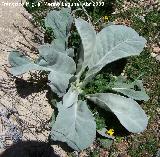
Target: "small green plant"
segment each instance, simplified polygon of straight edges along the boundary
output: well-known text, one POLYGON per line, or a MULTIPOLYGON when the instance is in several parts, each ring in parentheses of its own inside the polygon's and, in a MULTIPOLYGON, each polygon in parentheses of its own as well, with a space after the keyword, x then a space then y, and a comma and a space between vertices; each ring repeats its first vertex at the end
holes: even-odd
MULTIPOLYGON (((65 142, 72 148, 78 151, 82 150, 90 146, 93 142, 96 136, 96 124, 95 119, 87 104, 87 99, 105 110, 113 113, 119 120, 122 125, 129 131, 135 133, 141 132, 146 128, 148 121, 146 114, 135 100, 143 100, 147 101, 149 98, 144 89, 141 80, 136 80, 130 84, 122 77, 115 77, 114 83, 106 86, 109 88, 110 93, 97 93, 87 94, 84 89, 88 83, 92 81, 92 80, 104 66, 119 59, 140 54, 144 47, 146 42, 144 38, 138 35, 138 33, 129 27, 121 25, 109 25, 97 33, 91 23, 88 22, 80 18, 74 19, 71 15, 71 9, 63 8, 59 11, 52 10, 45 19, 45 28, 49 27, 53 30, 55 38, 50 44, 45 44, 39 48, 39 58, 35 60, 32 60, 25 56, 24 56, 22 52, 14 51, 9 54, 9 61, 12 67, 10 72, 15 76, 20 75, 33 70, 48 71, 48 85, 51 87, 52 91, 62 98, 62 101, 57 102, 56 106, 58 109, 58 113, 56 120, 53 124, 51 132, 51 137, 53 140, 65 142), (76 64, 74 60, 74 49, 68 47, 68 39, 70 35, 71 25, 74 22, 82 41, 79 51, 79 59, 76 64)), ((104 135, 103 130, 107 131, 103 128, 100 132, 104 135)))

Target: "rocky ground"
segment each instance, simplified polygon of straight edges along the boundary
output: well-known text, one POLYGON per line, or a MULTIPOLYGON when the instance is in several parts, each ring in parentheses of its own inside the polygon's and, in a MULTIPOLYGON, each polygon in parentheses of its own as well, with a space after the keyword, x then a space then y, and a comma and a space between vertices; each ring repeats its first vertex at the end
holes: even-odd
MULTIPOLYGON (((28 75, 23 76, 24 81, 22 81, 22 77, 19 77, 18 82, 8 73, 9 69, 8 60, 8 56, 11 50, 16 49, 21 50, 27 54, 32 54, 32 56, 37 56, 34 53, 39 45, 39 43, 34 41, 36 34, 38 39, 43 38, 43 34, 36 28, 33 25, 30 21, 31 15, 21 6, 9 6, 3 2, 11 2, 12 4, 17 3, 21 3, 21 0, 9 0, 11 1, 0 0, 0 61, 0 110, 11 110, 17 111, 9 116, 9 120, 13 123, 18 126, 19 129, 23 131, 23 135, 22 140, 30 140, 47 141, 49 132, 42 128, 48 127, 48 123, 47 123, 51 116, 53 111, 48 102, 46 96, 47 90, 43 91, 38 91, 34 85, 27 83, 28 75)), ((4 137, 3 142, 4 140, 4 145, 8 146, 12 144, 12 139, 6 136, 5 133, 7 129, 4 123, 4 120, 0 118, 0 133, 1 137, 4 137)), ((61 152, 57 146, 56 151, 61 153, 61 157, 62 156, 67 156, 61 151, 61 152)), ((4 149, 0 149, 2 151, 4 149)))

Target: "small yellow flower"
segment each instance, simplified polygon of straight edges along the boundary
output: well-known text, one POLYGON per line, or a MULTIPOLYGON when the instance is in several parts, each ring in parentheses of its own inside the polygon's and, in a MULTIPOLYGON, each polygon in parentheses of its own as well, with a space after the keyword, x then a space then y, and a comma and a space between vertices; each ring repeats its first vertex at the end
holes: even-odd
POLYGON ((105 16, 101 18, 106 22, 110 21, 109 20, 109 17, 108 16, 105 16))
POLYGON ((108 129, 110 130, 106 131, 106 134, 110 134, 108 135, 113 136, 114 132, 114 129, 108 129))
POLYGON ((108 16, 104 16, 104 19, 108 21, 109 17, 108 16))

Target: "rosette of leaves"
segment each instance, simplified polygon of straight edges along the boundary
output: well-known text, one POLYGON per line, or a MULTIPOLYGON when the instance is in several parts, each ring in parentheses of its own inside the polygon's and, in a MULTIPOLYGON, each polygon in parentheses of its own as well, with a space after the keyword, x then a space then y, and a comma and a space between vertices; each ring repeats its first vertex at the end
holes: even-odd
POLYGON ((123 94, 123 96, 111 93, 99 93, 84 95, 83 89, 90 80, 94 78, 101 69, 108 64, 119 59, 140 54, 144 47, 146 42, 144 38, 138 35, 138 33, 129 27, 121 25, 111 25, 106 27, 97 33, 92 25, 81 18, 75 19, 75 24, 82 41, 82 45, 79 54, 79 59, 77 66, 73 59, 73 49, 68 49, 66 45, 67 45, 71 24, 73 20, 70 14, 70 9, 63 9, 59 11, 53 11, 48 14, 45 20, 47 27, 51 27, 53 29, 56 39, 50 44, 40 47, 39 52, 39 57, 36 61, 32 61, 17 51, 12 52, 9 57, 9 61, 12 66, 11 73, 14 75, 20 75, 28 71, 35 70, 44 70, 49 72, 48 78, 50 82, 48 83, 52 90, 60 96, 63 100, 56 104, 58 110, 58 114, 55 122, 52 127, 51 133, 51 137, 53 140, 65 142, 72 148, 78 151, 82 150, 90 146, 93 142, 96 136, 96 124, 92 112, 88 109, 87 100, 88 99, 102 108, 115 114, 123 126, 129 131, 135 133, 141 132, 146 128, 148 121, 146 114, 140 106, 135 100, 148 100, 148 97, 140 80, 135 81, 131 84, 126 83, 119 78, 112 88, 112 90, 123 94), (80 77, 86 72, 83 81, 80 77), (135 85, 139 87, 139 91, 134 89, 135 85), (83 95, 85 99, 80 100, 81 95, 83 95), (74 75, 74 79, 70 79, 73 77, 74 75))
POLYGON ((35 60, 32 60, 24 55, 23 56, 23 52, 19 52, 16 50, 12 51, 9 56, 9 61, 12 67, 11 72, 14 76, 20 75, 29 71, 36 70, 46 71, 49 72, 48 78, 49 82, 48 84, 54 92, 58 94, 59 96, 63 96, 68 86, 70 78, 72 77, 76 70, 76 65, 74 61, 71 57, 73 54, 73 49, 70 49, 66 48, 66 45, 69 34, 69 32, 73 18, 70 14, 70 9, 63 9, 60 11, 53 11, 49 13, 45 20, 45 23, 46 27, 51 27, 53 30, 56 38, 51 44, 47 44, 40 46, 39 51, 39 58, 35 60))

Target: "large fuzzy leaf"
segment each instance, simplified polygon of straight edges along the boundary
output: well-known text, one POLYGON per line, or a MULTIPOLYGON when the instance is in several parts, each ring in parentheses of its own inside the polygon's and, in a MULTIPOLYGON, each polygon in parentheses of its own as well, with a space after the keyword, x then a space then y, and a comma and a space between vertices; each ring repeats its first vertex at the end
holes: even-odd
POLYGON ((9 57, 9 61, 11 66, 15 67, 16 66, 20 66, 26 64, 28 64, 32 61, 22 53, 18 52, 20 51, 14 50, 10 53, 9 57))
POLYGON ((55 38, 60 39, 63 41, 65 41, 69 33, 73 19, 70 13, 71 11, 71 9, 69 8, 63 8, 59 11, 54 10, 50 12, 49 12, 45 19, 45 26, 47 27, 51 27, 53 30, 55 37, 55 38))
POLYGON ((128 98, 114 94, 108 93, 96 93, 98 94, 89 95, 88 98, 95 103, 108 111, 109 110, 113 112, 117 117, 123 126, 129 131, 134 133, 138 133, 143 131, 146 127, 148 122, 148 119, 145 113, 142 108, 141 108, 137 102, 130 98, 128 98))
POLYGON ((78 99, 75 93, 71 93, 71 90, 68 94, 67 92, 67 96, 69 96, 69 100, 64 102, 64 104, 60 103, 57 104, 58 110, 59 112, 55 123, 52 128, 51 135, 52 139, 58 141, 66 142, 70 147, 78 151, 82 150, 88 147, 93 143, 94 139, 96 136, 96 124, 94 120, 93 116, 90 110, 89 110, 85 101, 78 101, 78 99), (70 103, 68 104, 65 103, 70 103))
POLYGON ((38 66, 40 65, 34 64, 34 62, 27 57, 21 52, 15 50, 13 51, 9 54, 9 59, 8 57, 9 62, 12 67, 10 72, 15 76, 23 74, 29 71, 36 70, 43 70, 43 67, 38 66))
POLYGON ((76 100, 77 102, 79 94, 78 90, 74 90, 76 89, 72 86, 71 86, 66 94, 64 95, 63 100, 63 104, 65 107, 69 107, 73 105, 75 102, 76 100))
POLYGON ((148 101, 149 97, 146 93, 141 80, 136 80, 133 82, 129 84, 126 83, 125 80, 122 79, 118 77, 116 82, 114 83, 114 87, 111 89, 114 90, 123 94, 133 99, 137 100, 141 100, 148 101))
POLYGON ((64 95, 66 90, 68 87, 69 81, 72 76, 72 75, 76 70, 76 66, 74 61, 71 57, 70 58, 66 52, 62 52, 57 48, 56 47, 57 45, 52 45, 47 44, 47 45, 42 46, 39 48, 40 56, 36 61, 35 63, 23 55, 21 54, 23 53, 15 51, 9 54, 9 62, 10 62, 12 66, 11 71, 12 74, 16 76, 16 75, 20 75, 26 72, 34 70, 42 70, 49 71, 50 73, 48 77, 48 78, 50 82, 49 84, 52 90, 60 96, 64 95), (55 50, 54 47, 54 46, 55 46, 55 50))
POLYGON ((48 84, 51 88, 53 92, 57 93, 58 96, 61 97, 66 93, 66 89, 68 88, 69 81, 72 76, 71 74, 62 73, 62 71, 51 71, 48 76, 48 80, 50 81, 48 84))
POLYGON ((63 53, 68 55, 69 56, 73 58, 74 54, 74 49, 71 48, 67 49, 66 48, 66 44, 60 39, 54 39, 51 44, 51 47, 53 47, 55 51, 63 52, 63 53))
POLYGON ((40 47, 39 50, 40 55, 40 59, 38 63, 38 64, 46 67, 53 70, 54 69, 56 71, 61 71, 63 73, 68 73, 73 74, 76 70, 76 66, 74 60, 70 57, 68 55, 66 51, 61 51, 59 50, 54 47, 58 45, 53 45, 47 44, 45 45, 40 47))
POLYGON ((140 37, 136 31, 129 27, 121 25, 112 25, 108 26, 102 30, 96 35, 94 34, 96 34, 91 25, 85 21, 81 19, 78 19, 74 22, 76 22, 76 26, 82 40, 84 51, 84 65, 88 66, 89 70, 86 76, 88 78, 100 71, 107 64, 117 60, 123 58, 130 56, 137 55, 142 51, 146 42, 146 40, 142 37, 140 37))
POLYGON ((75 19, 75 24, 78 31, 81 37, 83 46, 83 51, 81 47, 81 55, 80 53, 81 62, 83 61, 82 65, 84 69, 88 64, 88 63, 91 58, 90 58, 94 52, 95 51, 96 39, 96 32, 94 30, 93 26, 90 26, 88 22, 83 20, 83 19, 78 18, 80 19, 75 19))

